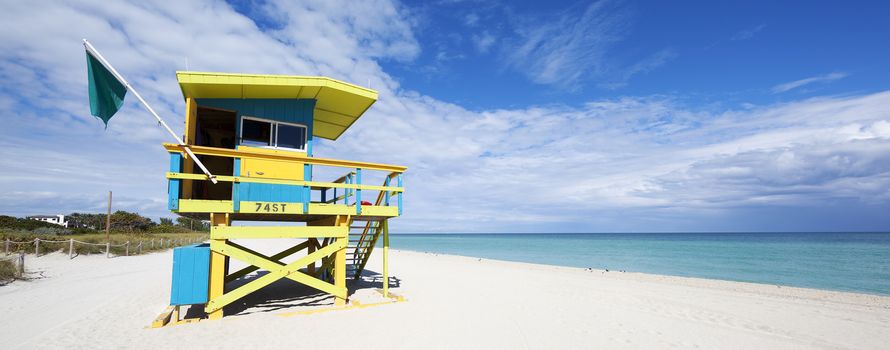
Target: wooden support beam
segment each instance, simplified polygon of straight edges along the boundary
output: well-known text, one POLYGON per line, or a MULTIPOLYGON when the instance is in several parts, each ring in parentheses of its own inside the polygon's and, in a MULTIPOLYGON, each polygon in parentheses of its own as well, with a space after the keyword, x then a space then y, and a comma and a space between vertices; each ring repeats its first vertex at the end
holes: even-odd
POLYGON ((348 227, 334 226, 252 226, 248 227, 240 226, 213 226, 211 229, 211 239, 218 239, 257 238, 307 238, 330 237, 346 237, 348 234, 348 227))
POLYGON ((380 224, 383 231, 383 289, 382 293, 384 297, 389 297, 389 264, 388 257, 389 243, 388 224, 388 220, 383 220, 380 224))
MULTIPOLYGON (((334 282, 337 288, 346 289, 346 249, 341 249, 336 252, 334 264, 334 282)), ((351 224, 351 218, 348 216, 337 216, 336 221, 337 225, 343 228, 348 234, 348 228, 351 224)), ((345 248, 348 243, 348 236, 344 236, 336 239, 335 245, 341 245, 345 248)), ((346 304, 346 295, 341 296, 336 296, 335 301, 335 306, 341 306, 346 304)))
MULTIPOLYGON (((225 255, 218 252, 211 251, 210 268, 209 275, 210 275, 208 299, 210 301, 217 299, 224 295, 224 290, 226 271, 225 255)), ((221 227, 228 227, 231 222, 228 214, 224 213, 211 213, 211 230, 221 227)), ((221 307, 213 310, 207 310, 209 319, 219 319, 223 317, 223 311, 221 307)), ((214 239, 211 236, 211 246, 215 244, 224 244, 228 241, 224 239, 214 239)))
POLYGON ((166 308, 152 323, 150 328, 159 328, 164 326, 170 323, 171 317, 176 307, 171 305, 166 308))

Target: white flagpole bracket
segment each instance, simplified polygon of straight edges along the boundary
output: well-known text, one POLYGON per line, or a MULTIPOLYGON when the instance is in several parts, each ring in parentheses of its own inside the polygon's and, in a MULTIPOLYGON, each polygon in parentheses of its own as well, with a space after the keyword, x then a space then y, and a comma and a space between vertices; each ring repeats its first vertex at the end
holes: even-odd
POLYGON ((131 92, 152 115, 157 119, 159 124, 163 126, 187 154, 199 167, 208 177, 212 183, 216 184, 217 180, 191 150, 183 141, 167 124, 129 83, 114 68, 89 42, 86 38, 82 40, 87 51, 100 61, 101 64, 106 68, 125 86, 127 90, 131 92))

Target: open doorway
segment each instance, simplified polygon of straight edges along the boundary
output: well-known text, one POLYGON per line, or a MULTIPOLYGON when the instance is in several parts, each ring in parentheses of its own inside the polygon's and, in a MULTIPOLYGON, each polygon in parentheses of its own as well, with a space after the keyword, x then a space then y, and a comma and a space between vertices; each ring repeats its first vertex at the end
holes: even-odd
MULTIPOLYGON (((234 149, 236 142, 236 126, 237 112, 231 111, 201 107, 197 107, 196 124, 195 144, 199 146, 234 149)), ((196 199, 219 200, 232 200, 232 182, 220 182, 215 185, 208 181, 196 181, 192 193, 192 198, 196 199)), ((221 175, 232 175, 234 162, 233 158, 208 156, 200 155, 199 158, 212 174, 221 175)), ((200 173, 196 166, 195 172, 200 173)))

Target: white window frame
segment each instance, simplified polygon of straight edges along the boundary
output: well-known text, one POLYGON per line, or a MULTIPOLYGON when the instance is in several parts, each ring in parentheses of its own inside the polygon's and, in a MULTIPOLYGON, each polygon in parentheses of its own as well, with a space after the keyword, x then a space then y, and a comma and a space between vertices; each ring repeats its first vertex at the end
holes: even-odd
POLYGON ((240 123, 239 138, 238 142, 240 146, 243 140, 244 120, 252 120, 254 121, 270 123, 270 146, 249 146, 252 147, 257 147, 270 149, 294 151, 303 152, 307 152, 308 142, 309 137, 308 132, 308 128, 306 125, 295 123, 285 122, 250 116, 242 116, 240 123), (277 125, 280 124, 297 127, 304 129, 304 142, 302 146, 302 149, 286 147, 277 147, 277 137, 278 139, 277 130, 277 125))

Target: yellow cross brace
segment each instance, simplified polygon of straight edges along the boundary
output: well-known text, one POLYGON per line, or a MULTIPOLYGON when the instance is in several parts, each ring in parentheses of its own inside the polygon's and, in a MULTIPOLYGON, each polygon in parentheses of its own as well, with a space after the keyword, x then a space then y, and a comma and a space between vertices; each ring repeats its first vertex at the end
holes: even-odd
MULTIPOLYGON (((270 257, 271 260, 278 261, 288 256, 295 254, 305 248, 314 246, 310 240, 308 240, 278 253, 270 257)), ((259 267, 255 266, 249 266, 230 274, 225 277, 225 281, 228 282, 234 281, 236 279, 244 276, 250 273, 259 269, 259 267)), ((229 244, 236 245, 230 241, 229 244)), ((247 249, 239 245, 240 248, 247 249)))
POLYGON ((257 290, 282 278, 288 278, 297 282, 336 296, 340 300, 345 300, 347 296, 347 289, 343 286, 336 286, 308 275, 298 270, 317 260, 345 249, 347 242, 346 238, 336 239, 335 242, 291 263, 287 264, 272 260, 261 254, 244 249, 233 244, 218 240, 211 241, 211 250, 243 261, 250 264, 269 271, 269 273, 218 297, 209 300, 205 308, 205 312, 210 313, 221 309, 225 306, 257 290))

